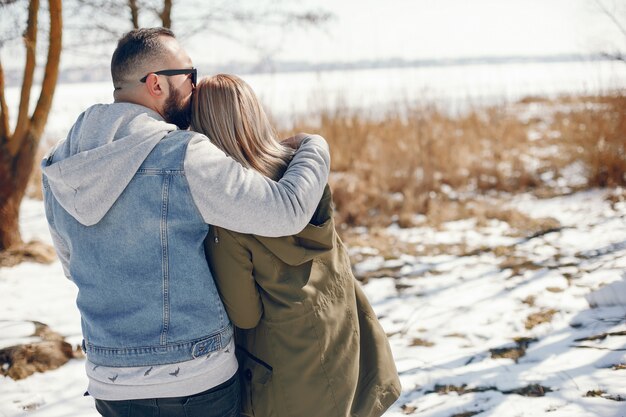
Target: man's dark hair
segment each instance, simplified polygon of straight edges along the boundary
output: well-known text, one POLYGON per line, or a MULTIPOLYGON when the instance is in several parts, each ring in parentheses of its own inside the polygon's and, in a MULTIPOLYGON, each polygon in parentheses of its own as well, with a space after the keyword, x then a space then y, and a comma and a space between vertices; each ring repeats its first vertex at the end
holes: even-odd
POLYGON ((164 36, 175 38, 174 34, 170 29, 159 27, 155 28, 145 28, 135 29, 127 33, 119 40, 111 61, 111 73, 114 85, 117 89, 119 83, 123 82, 129 73, 133 73, 133 70, 139 67, 147 61, 153 60, 164 52, 164 47, 159 37, 164 36))

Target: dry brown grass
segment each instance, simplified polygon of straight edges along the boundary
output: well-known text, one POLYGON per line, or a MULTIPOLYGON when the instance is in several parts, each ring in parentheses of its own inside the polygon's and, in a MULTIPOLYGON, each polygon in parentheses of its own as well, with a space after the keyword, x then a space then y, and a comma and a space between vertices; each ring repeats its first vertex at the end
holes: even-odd
POLYGON ((44 372, 56 369, 63 365, 73 358, 83 358, 84 356, 82 352, 78 346, 74 347, 70 344, 64 341, 64 337, 58 333, 52 330, 45 324, 38 322, 34 322, 35 331, 33 335, 41 339, 36 342, 11 346, 0 349, 0 375, 7 376, 15 380, 23 379, 31 375, 36 372, 44 372))
POLYGON ((573 102, 582 108, 578 111, 562 112, 555 113, 554 129, 559 131, 567 140, 564 144, 564 150, 568 151, 570 158, 581 160, 585 166, 588 185, 602 187, 622 186, 626 185, 626 95, 616 95, 604 97, 582 97, 573 102))
POLYGON ((319 125, 296 121, 294 131, 317 131, 327 139, 331 148, 334 196, 340 220, 348 224, 373 224, 388 221, 390 216, 396 215, 396 220, 408 222, 415 213, 437 212, 432 198, 446 186, 452 189, 502 190, 513 191, 535 186, 539 183, 534 175, 526 171, 520 157, 520 150, 527 146, 526 126, 514 116, 499 107, 473 111, 466 115, 458 117, 449 116, 433 107, 416 107, 403 112, 390 112, 379 121, 344 110, 320 114, 319 125))
POLYGON ((626 398, 618 394, 610 394, 605 391, 606 390, 597 389, 595 390, 590 390, 583 396, 588 397, 598 397, 615 401, 620 401, 618 402, 626 401, 626 398))
POLYGON ((589 390, 585 395, 585 397, 600 397, 604 395, 605 393, 605 391, 598 389, 596 390, 589 390))
POLYGON ((502 358, 511 359, 517 363, 519 359, 524 356, 528 347, 531 343, 537 342, 537 339, 533 338, 519 337, 514 339, 515 345, 500 348, 496 348, 490 349, 491 358, 494 359, 502 358))
POLYGON ((332 155, 332 181, 339 222, 349 225, 387 225, 393 220, 403 226, 411 226, 416 213, 426 214, 430 220, 439 217, 450 218, 443 210, 450 209, 451 203, 442 209, 442 201, 463 199, 449 190, 464 192, 487 192, 492 190, 510 192, 533 190, 542 195, 559 194, 540 178, 547 173, 553 178, 559 178, 565 168, 577 161, 582 161, 589 186, 612 186, 626 184, 626 96, 609 96, 605 97, 567 97, 554 101, 541 98, 528 98, 506 106, 476 109, 462 116, 450 116, 434 107, 408 107, 403 111, 391 111, 382 116, 371 117, 346 110, 322 112, 315 122, 296 120, 292 131, 317 131, 329 141, 332 155), (520 114, 537 104, 543 108, 532 117, 522 118, 520 114))
POLYGON ((536 297, 532 295, 529 295, 523 299, 522 302, 522 303, 526 304, 531 307, 532 307, 535 305, 536 297))
POLYGON ((434 343, 430 341, 420 338, 413 338, 409 345, 410 346, 414 347, 419 346, 426 347, 430 347, 434 346, 434 343))
MULTIPOLYGON (((475 200, 476 194, 498 191, 512 193, 531 190, 542 196, 567 192, 547 183, 541 176, 560 178, 565 168, 578 161, 582 163, 588 187, 626 185, 626 95, 596 97, 566 97, 555 100, 531 97, 503 106, 475 109, 465 114, 456 116, 449 115, 433 106, 406 106, 386 113, 374 115, 350 110, 323 111, 312 118, 294 120, 292 129, 280 133, 285 137, 299 131, 318 132, 328 140, 332 156, 332 171, 330 182, 334 192, 337 222, 342 225, 384 226, 396 221, 402 228, 415 225, 415 214, 425 214, 430 224, 471 217, 507 221, 514 229, 529 230, 529 219, 514 210, 507 211, 475 200), (528 110, 538 107, 530 117, 520 117, 528 110)), ((41 176, 38 156, 28 190, 30 197, 41 197, 41 176)), ((51 144, 43 143, 41 149, 47 149, 51 144)))
POLYGON ((41 263, 51 263, 58 258, 55 251, 51 246, 40 241, 35 240, 23 244, 0 252, 0 267, 11 267, 17 265, 22 262, 27 261, 41 263))
POLYGON ((540 324, 547 323, 551 322, 553 317, 558 311, 554 309, 543 309, 536 313, 530 314, 527 318, 525 324, 525 329, 529 330, 540 324))

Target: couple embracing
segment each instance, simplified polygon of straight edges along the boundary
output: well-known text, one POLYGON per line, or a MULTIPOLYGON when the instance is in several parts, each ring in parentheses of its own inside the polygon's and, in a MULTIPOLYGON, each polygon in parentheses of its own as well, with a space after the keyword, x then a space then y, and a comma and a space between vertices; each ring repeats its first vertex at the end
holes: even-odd
POLYGON ((398 398, 401 387, 386 336, 360 287, 352 275, 348 255, 333 225, 331 192, 326 184, 330 168, 329 148, 321 136, 301 134, 280 142, 250 86, 234 75, 218 75, 199 80, 189 57, 168 28, 132 30, 119 41, 111 61, 115 103, 94 105, 81 114, 66 137, 54 147, 42 162, 45 208, 52 238, 66 276, 77 285, 89 395, 95 398, 96 408, 102 416, 368 416, 380 416, 398 398))

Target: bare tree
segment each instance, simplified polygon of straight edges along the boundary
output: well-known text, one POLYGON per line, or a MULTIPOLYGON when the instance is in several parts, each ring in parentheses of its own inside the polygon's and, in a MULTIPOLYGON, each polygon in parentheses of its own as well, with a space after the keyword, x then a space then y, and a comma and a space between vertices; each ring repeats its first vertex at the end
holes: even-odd
MULTIPOLYGON (((33 112, 29 112, 31 92, 35 73, 38 39, 38 19, 40 7, 40 0, 29 0, 26 27, 23 35, 23 40, 26 53, 19 105, 17 109, 17 121, 12 132, 9 121, 9 110, 5 96, 4 69, 0 61, 0 252, 14 251, 23 249, 24 243, 19 232, 19 209, 33 165, 36 152, 50 111, 59 71, 59 65, 62 46, 62 9, 61 0, 48 0, 49 19, 48 48, 44 73, 38 100, 33 112)), ((9 2, 4 1, 0 6, 5 7, 9 2)))
MULTIPOLYGON (((610 9, 600 0, 595 0, 595 2, 603 14, 611 21, 614 26, 623 36, 623 40, 626 41, 626 29, 625 22, 620 20, 618 17, 618 12, 616 8, 610 9)), ((613 51, 603 51, 602 55, 609 59, 621 61, 626 63, 626 52, 618 50, 613 51)))
POLYGON ((256 0, 240 0, 236 1, 222 0, 114 0, 110 1, 98 0, 74 0, 67 2, 73 16, 85 17, 77 19, 78 23, 70 23, 65 27, 74 34, 66 44, 66 50, 84 54, 94 46, 115 41, 125 32, 134 28, 156 26, 161 26, 173 29, 179 38, 185 39, 201 33, 212 34, 256 49, 258 45, 254 40, 246 37, 252 29, 278 28, 283 31, 296 27, 319 27, 332 20, 333 14, 324 10, 307 9, 298 4, 284 0, 273 0, 269 2, 260 2, 256 0))
MULTIPOLYGON (((332 18, 331 14, 321 11, 295 9, 283 0, 273 0, 272 7, 263 7, 255 0, 240 0, 236 2, 224 0, 208 0, 204 1, 182 0, 175 2, 171 0, 71 0, 64 2, 70 9, 73 21, 83 22, 63 26, 61 0, 48 0, 49 24, 47 28, 48 46, 44 72, 39 97, 33 112, 29 113, 31 92, 34 84, 38 43, 40 0, 0 0, 0 8, 27 6, 26 28, 22 36, 25 49, 25 59, 16 126, 11 132, 8 104, 5 95, 4 69, 0 61, 0 265, 9 253, 28 251, 29 246, 24 244, 19 229, 19 210, 33 166, 35 155, 50 111, 59 71, 59 65, 62 46, 62 30, 70 38, 65 47, 91 47, 98 44, 110 44, 126 31, 142 26, 162 26, 171 28, 174 22, 179 22, 181 29, 176 32, 182 38, 203 32, 209 32, 233 39, 237 39, 227 25, 238 25, 242 33, 246 33, 245 28, 256 26, 288 27, 294 25, 318 26, 332 18)), ((0 30, 0 49, 8 39, 20 35, 15 29, 19 25, 4 25, 0 30)))

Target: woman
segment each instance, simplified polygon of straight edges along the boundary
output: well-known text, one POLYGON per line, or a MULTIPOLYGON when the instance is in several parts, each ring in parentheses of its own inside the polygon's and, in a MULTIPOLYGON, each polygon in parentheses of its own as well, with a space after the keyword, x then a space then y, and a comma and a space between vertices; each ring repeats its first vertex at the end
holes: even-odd
MULTIPOLYGON (((386 336, 366 298, 352 274, 347 253, 335 230, 332 214, 332 198, 328 185, 310 224, 298 235, 280 238, 267 238, 237 233, 215 227, 211 229, 206 245, 208 259, 229 316, 239 329, 236 337, 244 385, 243 414, 253 416, 307 417, 380 416, 399 397, 400 387, 397 373, 386 336)), ((253 91, 242 79, 231 75, 217 75, 201 80, 197 85, 193 105, 192 128, 207 135, 221 149, 243 165, 277 181, 291 160, 292 150, 280 143, 253 91)))

